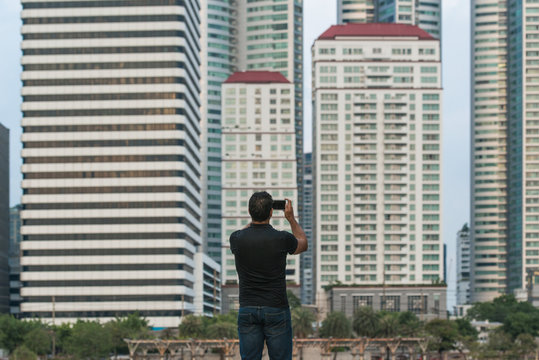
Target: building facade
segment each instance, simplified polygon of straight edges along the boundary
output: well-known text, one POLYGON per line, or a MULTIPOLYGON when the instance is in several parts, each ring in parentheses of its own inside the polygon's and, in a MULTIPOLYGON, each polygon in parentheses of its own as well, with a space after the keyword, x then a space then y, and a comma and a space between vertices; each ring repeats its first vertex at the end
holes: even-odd
POLYGON ((446 286, 434 285, 430 286, 389 286, 385 287, 379 286, 362 286, 342 287, 336 286, 327 291, 328 309, 333 312, 336 311, 343 312, 346 316, 351 318, 360 307, 368 307, 376 311, 399 312, 404 312, 408 311, 414 313, 420 320, 429 321, 435 319, 443 319, 447 318, 446 292, 446 286))
POLYGON ((20 293, 21 286, 20 277, 20 245, 22 238, 20 231, 21 229, 21 221, 20 214, 22 207, 20 204, 10 208, 9 213, 9 271, 10 313, 18 318, 20 314, 20 304, 21 300, 20 293))
POLYGON ((370 23, 374 22, 393 23, 398 23, 416 25, 436 38, 441 39, 441 23, 442 15, 441 0, 433 0, 414 2, 403 0, 337 0, 337 20, 339 24, 350 23, 370 23))
POLYGON ((211 317, 217 314, 221 313, 221 266, 209 256, 202 252, 195 254, 195 259, 194 278, 195 276, 194 287, 195 294, 194 301, 194 313, 198 315, 211 317))
POLYGON ((9 256, 10 228, 9 218, 10 218, 9 204, 10 198, 10 188, 9 183, 10 179, 9 154, 9 130, 0 123, 0 313, 9 313, 10 294, 9 275, 9 256))
POLYGON ((314 289, 313 254, 314 249, 313 236, 313 184, 312 153, 305 153, 303 164, 304 169, 303 174, 303 206, 300 219, 302 228, 304 230, 309 243, 309 247, 305 252, 300 255, 300 268, 301 274, 300 278, 301 288, 301 300, 302 304, 313 304, 315 292, 314 289))
POLYGON ((323 286, 334 283, 372 285, 426 285, 443 280, 441 225, 441 78, 439 41, 416 26, 399 24, 349 24, 331 27, 316 40, 312 48, 313 60, 313 110, 314 222, 316 287, 319 292, 323 286))
MULTIPOLYGON (((232 74, 222 86, 222 110, 224 115, 222 131, 223 140, 222 220, 223 237, 222 242, 222 283, 226 285, 238 283, 234 257, 230 250, 229 238, 231 233, 242 228, 251 221, 248 211, 248 200, 255 191, 268 191, 274 199, 290 198, 297 205, 297 188, 296 171, 297 164, 295 148, 294 99, 294 86, 280 72, 258 71, 247 71, 232 74)), ((287 260, 287 282, 300 284, 299 257, 289 256, 287 260)), ((284 212, 275 210, 270 224, 278 229, 290 231, 290 227, 284 216, 284 212)))
POLYGON ((221 118, 221 85, 235 70, 238 64, 237 37, 237 5, 227 0, 201 0, 201 11, 200 15, 201 25, 201 95, 201 152, 202 198, 203 218, 202 235, 204 251, 213 259, 219 263, 221 262, 221 118))
MULTIPOLYGON (((278 71, 294 84, 294 122, 296 134, 296 154, 298 158, 297 179, 302 179, 303 127, 303 4, 301 0, 287 0, 274 4, 274 0, 262 0, 254 2, 246 0, 231 1, 223 0, 201 0, 201 50, 201 73, 203 74, 201 86, 202 146, 202 168, 204 224, 202 236, 205 250, 214 260, 221 262, 221 191, 220 187, 222 172, 221 163, 222 147, 220 130, 223 115, 221 109, 221 85, 235 70, 250 71, 278 71)), ((302 203, 302 193, 298 193, 298 205, 301 210, 302 203)), ((301 180, 297 182, 301 190, 301 180)))
POLYGON ((508 205, 507 198, 507 135, 507 85, 508 81, 507 66, 507 2, 488 1, 484 2, 472 1, 471 6, 471 120, 471 221, 470 225, 471 255, 470 289, 472 302, 489 301, 506 291, 508 205))
POLYGON ((468 225, 466 223, 458 233, 457 231, 457 305, 471 304, 470 287, 470 260, 471 262, 470 253, 470 233, 468 225))
POLYGON ((200 10, 198 1, 141 0, 137 1, 75 1, 67 2, 22 0, 22 19, 23 173, 21 265, 22 298, 21 311, 24 316, 60 323, 84 319, 105 320, 137 311, 156 327, 176 327, 182 315, 194 312, 194 255, 201 244, 200 133, 199 64, 200 10))

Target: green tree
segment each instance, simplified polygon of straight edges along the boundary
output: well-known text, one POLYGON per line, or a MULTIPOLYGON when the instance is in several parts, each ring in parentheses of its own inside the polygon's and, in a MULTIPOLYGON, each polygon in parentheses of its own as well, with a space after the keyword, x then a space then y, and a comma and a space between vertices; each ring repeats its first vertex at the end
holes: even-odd
POLYGON ((27 331, 23 323, 10 315, 4 314, 0 316, 0 348, 6 349, 10 352, 14 351, 18 346, 23 344, 25 335, 27 331))
POLYGON ((14 350, 10 356, 10 360, 37 360, 38 358, 36 354, 29 349, 24 345, 21 345, 14 350))
POLYGON ((398 336, 400 329, 399 317, 399 313, 387 312, 380 312, 379 315, 380 316, 378 329, 377 336, 382 337, 388 338, 398 336))
POLYGON ((233 339, 238 338, 237 327, 235 324, 228 322, 216 322, 216 323, 209 325, 207 329, 207 334, 208 338, 213 339, 223 339, 221 338, 233 339))
POLYGON ((380 319, 378 314, 370 307, 362 306, 354 313, 352 320, 352 325, 353 329, 357 336, 363 337, 363 336, 372 338, 376 336, 379 330, 379 323, 380 319))
POLYGON ((454 321, 439 319, 435 319, 428 322, 425 326, 425 332, 430 336, 429 349, 432 351, 437 351, 441 355, 445 351, 451 350, 456 348, 456 344, 459 334, 457 325, 454 321))
POLYGON ((302 307, 299 307, 292 309, 291 313, 293 332, 294 336, 298 338, 305 338, 313 333, 313 327, 312 325, 316 320, 314 313, 310 309, 302 307))
POLYGON ((179 334, 180 338, 193 338, 198 339, 205 338, 205 327, 202 318, 198 316, 192 315, 186 315, 182 320, 179 326, 179 334))
POLYGON ((502 329, 514 339, 515 339, 521 334, 529 334, 535 337, 539 335, 539 311, 534 311, 530 313, 522 312, 518 312, 507 315, 504 319, 502 329))
POLYGON ((70 355, 76 359, 100 359, 107 356, 111 351, 113 346, 110 335, 106 328, 96 321, 84 321, 78 320, 73 326, 71 335, 67 341, 65 349, 68 355, 70 355))
POLYGON ((344 313, 340 312, 332 312, 324 319, 320 328, 320 336, 324 338, 334 337, 335 338, 347 338, 351 337, 352 329, 351 323, 344 313))
POLYGON ((301 302, 299 298, 290 290, 287 290, 287 296, 289 305, 291 309, 298 308, 296 307, 301 307, 301 302))
POLYGON ((515 358, 514 350, 514 344, 511 336, 500 329, 493 330, 489 334, 489 339, 485 349, 488 355, 490 356, 494 355, 497 359, 505 359, 509 360, 515 358))
POLYGON ((45 327, 36 327, 25 334, 23 346, 27 347, 30 350, 34 353, 38 355, 45 355, 51 353, 51 337, 48 331, 45 327))
POLYGON ((72 328, 70 324, 64 323, 64 324, 52 326, 53 334, 56 340, 55 344, 56 348, 55 350, 56 354, 61 353, 66 353, 66 347, 72 332, 72 328))
POLYGON ((535 339, 532 335, 525 333, 519 335, 516 339, 515 344, 517 355, 526 359, 528 358, 528 355, 534 354, 536 351, 538 346, 536 342, 535 343, 535 339))
POLYGON ((423 324, 414 313, 407 311, 398 313, 398 322, 399 326, 398 331, 398 335, 405 337, 419 337, 423 330, 423 324))
POLYGON ((124 317, 118 317, 105 324, 106 329, 110 335, 113 349, 115 355, 120 354, 127 354, 129 353, 127 345, 123 339, 141 339, 148 338, 150 330, 149 328, 147 319, 140 316, 138 312, 136 312, 124 317))

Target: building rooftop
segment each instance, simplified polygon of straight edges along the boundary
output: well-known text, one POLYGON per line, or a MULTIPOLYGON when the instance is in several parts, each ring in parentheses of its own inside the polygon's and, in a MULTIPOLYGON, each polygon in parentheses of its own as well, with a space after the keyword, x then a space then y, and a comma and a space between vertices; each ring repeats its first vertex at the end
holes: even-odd
POLYGON ((425 31, 414 25, 390 23, 349 23, 345 24, 332 26, 318 37, 318 39, 334 39, 337 37, 416 37, 420 40, 437 40, 425 31))
POLYGON ((290 83, 280 72, 264 71, 246 71, 244 72, 236 72, 231 75, 224 83, 290 83))

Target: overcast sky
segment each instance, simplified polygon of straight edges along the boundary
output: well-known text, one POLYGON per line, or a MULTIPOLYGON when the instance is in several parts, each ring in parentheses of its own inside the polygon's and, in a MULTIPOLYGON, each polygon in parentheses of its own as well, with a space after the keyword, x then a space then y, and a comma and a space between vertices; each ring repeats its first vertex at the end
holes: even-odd
MULTIPOLYGON (((443 178, 442 194, 443 206, 442 215, 444 240, 448 245, 448 273, 449 287, 448 306, 454 305, 456 258, 455 251, 456 233, 469 218, 469 190, 470 112, 469 89, 470 80, 469 40, 469 2, 465 0, 443 0, 442 56, 444 97, 443 98, 443 130, 442 135, 443 147, 442 164, 443 178)), ((10 206, 18 204, 21 196, 20 153, 21 149, 20 140, 21 133, 20 124, 21 115, 20 110, 21 101, 20 30, 21 25, 19 0, 0 0, 0 104, 0 123, 10 129, 11 186, 10 199, 10 206)), ((336 22, 336 0, 304 0, 304 77, 305 151, 311 151, 311 81, 310 48, 316 37, 336 22)))

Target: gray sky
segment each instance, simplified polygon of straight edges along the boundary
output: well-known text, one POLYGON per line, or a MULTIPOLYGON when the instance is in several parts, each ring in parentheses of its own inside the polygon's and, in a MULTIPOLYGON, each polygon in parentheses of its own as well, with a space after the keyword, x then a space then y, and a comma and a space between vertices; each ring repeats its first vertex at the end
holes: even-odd
MULTIPOLYGON (((470 112, 469 89, 470 81, 469 36, 469 2, 465 0, 443 0, 442 54, 444 95, 443 100, 443 129, 442 136, 443 146, 442 165, 443 177, 442 196, 443 202, 442 219, 443 239, 448 245, 448 306, 454 305, 455 287, 456 252, 455 245, 456 233, 469 218, 469 190, 470 112)), ((20 154, 21 149, 20 140, 21 133, 20 124, 21 115, 20 110, 21 101, 20 30, 21 25, 19 0, 0 0, 0 41, 2 52, 0 56, 0 123, 9 128, 11 141, 10 152, 11 164, 10 168, 11 178, 10 205, 19 204, 21 195, 20 154)), ((305 147, 308 152, 311 148, 311 63, 310 48, 316 37, 336 22, 336 0, 304 0, 304 79, 305 147)))

